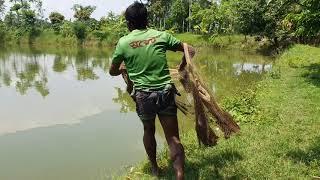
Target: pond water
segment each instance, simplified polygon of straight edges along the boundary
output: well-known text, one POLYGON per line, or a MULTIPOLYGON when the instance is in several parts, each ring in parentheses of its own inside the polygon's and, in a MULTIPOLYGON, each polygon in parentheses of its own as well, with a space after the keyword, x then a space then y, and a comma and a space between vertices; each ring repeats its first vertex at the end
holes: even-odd
MULTIPOLYGON (((142 126, 135 112, 135 107, 129 96, 125 92, 125 85, 121 77, 110 77, 107 72, 109 67, 111 50, 92 49, 50 48, 28 47, 14 47, 10 48, 1 48, 0 53, 0 179, 9 180, 54 180, 61 179, 76 180, 107 179, 146 158, 142 141, 142 126)), ((270 58, 247 52, 218 50, 207 48, 200 48, 195 59, 199 71, 203 76, 205 81, 219 99, 228 96, 234 96, 253 85, 262 78, 262 74, 272 69, 272 62, 270 58)), ((180 56, 170 53, 168 55, 172 68, 178 64, 180 56)), ((159 142, 159 149, 163 147, 163 132, 157 123, 157 138, 159 142)), ((183 132, 192 126, 192 121, 180 121, 180 127, 183 132)))

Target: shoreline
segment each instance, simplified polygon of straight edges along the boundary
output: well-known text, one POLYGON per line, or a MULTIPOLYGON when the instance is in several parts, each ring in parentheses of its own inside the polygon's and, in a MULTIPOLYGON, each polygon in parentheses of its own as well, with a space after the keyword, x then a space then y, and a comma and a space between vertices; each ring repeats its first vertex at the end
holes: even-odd
MULTIPOLYGON (((173 34, 175 37, 183 42, 190 44, 196 47, 208 47, 224 49, 236 49, 248 51, 258 51, 265 46, 269 46, 268 42, 264 41, 257 42, 253 36, 252 37, 248 36, 246 37, 243 35, 221 35, 214 37, 208 37, 201 35, 189 33, 185 33, 181 34, 173 34)), ((77 37, 64 37, 60 35, 57 35, 51 32, 42 32, 41 34, 30 41, 27 37, 22 37, 18 40, 14 40, 13 38, 6 39, 6 40, 3 46, 24 46, 29 45, 34 46, 57 47, 61 48, 65 47, 78 48, 113 48, 116 46, 117 40, 106 40, 100 41, 96 38, 90 36, 86 39, 82 45, 78 43, 77 37)))

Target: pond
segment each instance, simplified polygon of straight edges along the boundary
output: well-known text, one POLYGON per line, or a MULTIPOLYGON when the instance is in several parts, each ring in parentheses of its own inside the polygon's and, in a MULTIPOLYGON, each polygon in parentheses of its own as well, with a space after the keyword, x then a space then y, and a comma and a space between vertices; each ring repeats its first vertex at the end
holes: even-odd
MULTIPOLYGON (((112 50, 32 47, 12 47, 0 49, 0 179, 13 180, 51 180, 64 179, 73 180, 106 179, 124 171, 129 167, 146 158, 142 141, 142 126, 135 112, 135 106, 125 91, 125 85, 121 77, 109 77, 108 72, 112 50)), ((262 77, 264 73, 271 70, 273 62, 270 58, 247 52, 219 50, 208 48, 199 48, 198 54, 194 60, 205 81, 219 99, 228 96, 235 96, 240 92, 256 84, 262 77)), ((180 55, 169 53, 168 58, 172 67, 176 66, 179 62, 180 55)), ((181 131, 185 131, 193 127, 191 120, 180 120, 181 131)), ((157 137, 160 150, 163 146, 164 140, 162 131, 157 123, 157 137)))

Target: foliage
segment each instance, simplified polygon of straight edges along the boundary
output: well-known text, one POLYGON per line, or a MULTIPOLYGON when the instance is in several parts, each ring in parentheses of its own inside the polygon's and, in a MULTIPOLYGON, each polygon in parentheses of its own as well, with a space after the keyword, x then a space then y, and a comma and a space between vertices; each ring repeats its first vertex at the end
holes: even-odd
POLYGON ((2 45, 5 40, 6 32, 6 28, 4 24, 0 21, 0 45, 2 45))
POLYGON ((21 25, 29 27, 34 27, 35 25, 36 20, 36 16, 35 11, 31 10, 22 10, 21 15, 22 13, 23 22, 22 20, 23 24, 21 25))
MULTIPOLYGON (((272 44, 276 47, 285 47, 293 42, 320 44, 320 1, 316 0, 223 0, 219 1, 199 0, 145 0, 146 5, 149 13, 149 26, 161 30, 166 30, 172 33, 183 33, 187 31, 202 35, 214 45, 219 40, 215 37, 236 34, 241 34, 253 36, 258 36, 257 40, 266 39, 272 44)), ((16 1, 12 0, 10 7, 10 11, 5 14, 4 19, 4 23, 7 29, 12 32, 9 39, 20 41, 21 37, 29 37, 30 40, 49 29, 53 30, 64 37, 78 37, 80 42, 98 41, 100 45, 104 42, 113 44, 122 36, 128 33, 123 15, 116 15, 111 12, 99 20, 90 17, 96 8, 95 6, 85 6, 78 4, 73 5, 75 21, 66 21, 63 15, 58 12, 52 12, 49 17, 51 24, 44 20, 42 14, 42 0, 22 0, 16 1)), ((0 9, 4 7, 3 0, 0 0, 0 9)))
POLYGON ((94 35, 101 41, 106 40, 106 41, 114 44, 118 39, 128 33, 127 27, 126 26, 126 22, 124 18, 124 16, 117 16, 111 12, 109 12, 107 16, 100 19, 100 30, 98 31, 94 31, 94 35))
POLYGON ((75 18, 79 21, 88 21, 90 18, 92 14, 96 8, 95 6, 84 6, 77 4, 75 4, 72 9, 74 10, 75 14, 74 13, 74 18, 75 18))
POLYGON ((247 35, 248 34, 258 34, 262 32, 266 24, 263 17, 266 4, 266 1, 264 0, 253 1, 249 0, 238 0, 240 1, 235 1, 234 5, 237 15, 236 14, 237 19, 236 20, 238 23, 238 30, 239 32, 247 35))
POLYGON ((242 92, 239 96, 230 98, 225 98, 223 104, 225 109, 234 117, 237 122, 242 123, 253 122, 261 120, 255 115, 257 115, 259 111, 257 106, 256 93, 254 90, 249 90, 245 92, 242 92))
POLYGON ((223 0, 218 3, 215 1, 206 1, 194 0, 191 5, 189 1, 177 0, 165 1, 167 2, 149 0, 147 3, 149 7, 150 14, 157 18, 153 19, 152 25, 160 28, 158 21, 163 24, 166 24, 165 29, 176 29, 180 32, 185 32, 185 22, 188 21, 192 26, 192 30, 197 33, 205 35, 229 34, 236 33, 241 33, 247 35, 255 35, 267 37, 271 41, 278 47, 280 42, 290 39, 294 41, 297 39, 301 42, 312 42, 319 45, 320 41, 319 35, 320 33, 320 17, 319 12, 320 2, 316 0, 223 0), (191 10, 191 16, 189 16, 188 10, 191 10))
POLYGON ((71 22, 67 21, 66 21, 62 24, 61 29, 61 31, 60 31, 63 37, 73 37, 74 35, 73 27, 71 22))
POLYGON ((186 19, 188 16, 188 6, 187 1, 174 1, 170 9, 170 13, 171 12, 169 19, 168 17, 168 22, 173 26, 178 27, 176 28, 180 31, 178 32, 185 32, 186 27, 186 19))
POLYGON ((5 0, 0 0, 0 18, 2 16, 5 9, 5 4, 4 6, 5 0))
MULTIPOLYGON (((302 1, 300 6, 296 5, 294 9, 288 14, 284 20, 286 26, 286 30, 292 33, 298 37, 300 41, 311 41, 318 37, 320 36, 320 15, 319 11, 320 7, 320 2, 316 0, 306 0, 302 1)), ((315 39, 319 41, 319 37, 318 39, 315 39)))
POLYGON ((149 17, 152 25, 159 28, 159 29, 166 28, 166 24, 167 12, 169 11, 172 0, 148 0, 147 3, 149 10, 149 17))
POLYGON ((78 40, 80 44, 84 44, 83 43, 87 36, 87 26, 85 25, 86 24, 80 21, 76 21, 73 25, 73 29, 74 33, 78 40))
POLYGON ((60 31, 61 26, 65 18, 63 15, 57 12, 52 12, 51 14, 50 12, 49 18, 51 22, 52 26, 52 27, 55 31, 58 34, 60 31))
POLYGON ((34 0, 30 1, 26 0, 22 0, 18 1, 14 1, 14 2, 10 8, 10 10, 6 15, 4 19, 4 22, 8 30, 12 32, 11 34, 15 36, 10 38, 19 41, 22 36, 26 36, 28 42, 32 42, 36 36, 40 35, 40 30, 38 24, 41 20, 42 8, 42 2, 39 0, 34 0))

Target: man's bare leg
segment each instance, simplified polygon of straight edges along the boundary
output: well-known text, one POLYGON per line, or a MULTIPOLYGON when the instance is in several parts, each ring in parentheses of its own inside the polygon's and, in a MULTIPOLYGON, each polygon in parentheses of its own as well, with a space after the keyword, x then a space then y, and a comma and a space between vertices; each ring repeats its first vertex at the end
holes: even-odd
POLYGON ((184 178, 184 171, 185 157, 184 150, 183 146, 180 141, 179 134, 177 118, 176 116, 159 116, 160 121, 164 131, 166 138, 170 151, 170 156, 173 162, 173 166, 176 174, 176 179, 179 180, 183 180, 184 178))
POLYGON ((151 120, 148 120, 143 122, 144 129, 144 133, 143 140, 146 152, 149 158, 151 164, 152 172, 153 175, 158 176, 159 174, 159 168, 156 159, 156 146, 157 146, 155 138, 155 119, 151 120))

